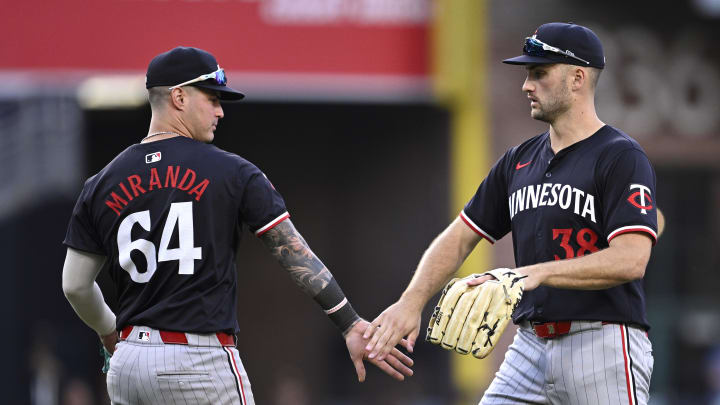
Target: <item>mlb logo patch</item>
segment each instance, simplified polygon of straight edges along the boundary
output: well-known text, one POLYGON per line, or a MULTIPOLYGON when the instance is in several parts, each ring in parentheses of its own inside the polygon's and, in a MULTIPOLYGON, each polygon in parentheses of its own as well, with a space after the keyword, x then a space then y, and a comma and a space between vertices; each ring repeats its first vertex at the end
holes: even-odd
POLYGON ((150 332, 146 331, 140 331, 138 336, 139 338, 139 340, 149 342, 150 340, 150 332))
POLYGON ((148 164, 160 161, 161 159, 161 152, 156 152, 148 154, 145 157, 146 163, 148 164))

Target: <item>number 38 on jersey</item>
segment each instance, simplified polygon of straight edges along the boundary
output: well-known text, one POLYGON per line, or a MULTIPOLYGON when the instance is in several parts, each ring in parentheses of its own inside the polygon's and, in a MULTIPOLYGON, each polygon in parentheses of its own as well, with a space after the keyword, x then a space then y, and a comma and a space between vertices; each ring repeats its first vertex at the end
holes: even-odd
POLYGON ((120 224, 117 235, 117 242, 119 255, 118 259, 121 267, 128 272, 132 280, 138 283, 145 283, 149 281, 157 268, 157 262, 178 260, 179 274, 190 275, 194 273, 194 260, 202 260, 202 248, 194 246, 192 202, 178 202, 171 204, 167 218, 164 225, 159 247, 156 254, 156 247, 154 243, 148 240, 139 238, 134 240, 131 239, 131 233, 135 224, 139 224, 144 230, 149 232, 152 227, 152 220, 149 210, 141 211, 130 214, 120 224), (137 250, 144 255, 147 265, 147 269, 144 273, 139 272, 131 257, 132 250, 137 250), (170 241, 176 227, 178 228, 178 248, 169 248, 170 241))

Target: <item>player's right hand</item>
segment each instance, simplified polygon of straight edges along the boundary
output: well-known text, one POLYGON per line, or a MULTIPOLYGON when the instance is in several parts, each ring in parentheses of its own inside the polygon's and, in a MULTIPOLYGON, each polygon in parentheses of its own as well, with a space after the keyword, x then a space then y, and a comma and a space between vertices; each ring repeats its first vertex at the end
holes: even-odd
POLYGON ((402 343, 411 354, 414 348, 415 343, 420 331, 422 304, 414 303, 407 299, 401 298, 400 300, 389 307, 378 316, 372 322, 365 331, 363 337, 370 340, 366 347, 370 359, 376 358, 381 361, 389 354, 397 344, 402 343))
POLYGON ((413 375, 412 367, 414 363, 412 359, 394 347, 385 360, 374 359, 370 359, 366 350, 364 349, 368 339, 364 339, 362 334, 370 324, 361 318, 351 329, 345 336, 346 343, 349 353, 357 372, 358 380, 361 382, 365 381, 366 371, 362 361, 366 360, 377 367, 384 372, 397 380, 401 381, 413 375))

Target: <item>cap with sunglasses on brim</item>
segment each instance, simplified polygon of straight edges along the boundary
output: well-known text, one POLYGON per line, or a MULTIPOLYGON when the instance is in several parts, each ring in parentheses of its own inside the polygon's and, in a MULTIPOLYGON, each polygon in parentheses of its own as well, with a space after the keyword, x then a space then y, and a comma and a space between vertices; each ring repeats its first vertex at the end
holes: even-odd
POLYGON ((235 101, 244 98, 244 94, 227 86, 227 79, 224 71, 219 65, 213 55, 201 49, 192 47, 177 47, 153 57, 148 67, 146 77, 146 88, 161 86, 170 86, 171 89, 188 85, 216 91, 220 99, 224 101, 235 101))
POLYGON ((561 63, 603 69, 605 65, 605 59, 602 44, 596 34, 586 27, 570 23, 547 23, 539 27, 532 36, 525 39, 523 50, 523 55, 503 60, 503 63, 516 65, 561 63))

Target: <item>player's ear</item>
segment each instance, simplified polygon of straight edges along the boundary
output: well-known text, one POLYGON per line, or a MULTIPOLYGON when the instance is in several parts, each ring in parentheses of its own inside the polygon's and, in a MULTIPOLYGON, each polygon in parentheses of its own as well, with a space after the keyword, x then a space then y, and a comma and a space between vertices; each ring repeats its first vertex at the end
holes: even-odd
POLYGON ((571 65, 572 67, 570 72, 572 76, 572 83, 571 81, 572 90, 578 90, 582 88, 584 84, 586 84, 588 80, 588 72, 584 69, 580 67, 571 65))
POLYGON ((180 110, 184 110, 186 107, 188 99, 188 95, 186 91, 181 87, 177 87, 170 91, 170 102, 172 106, 176 109, 180 110))

